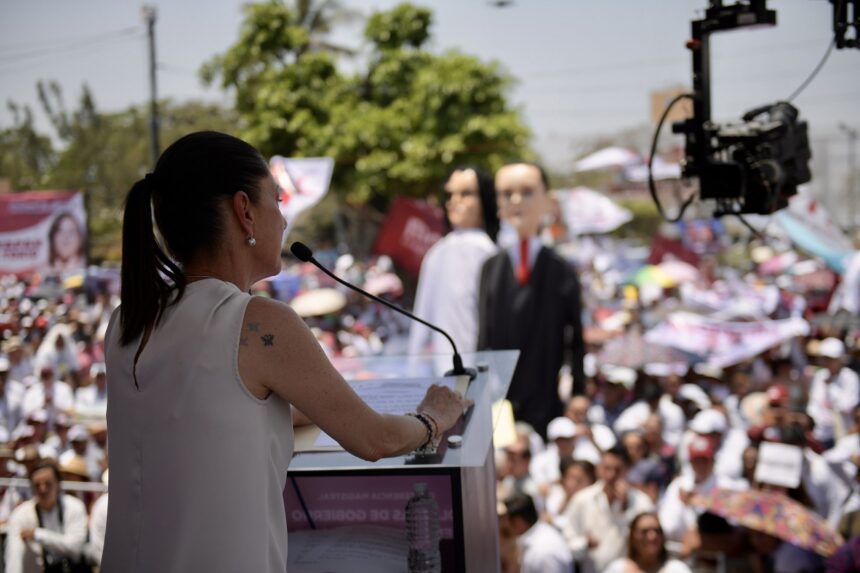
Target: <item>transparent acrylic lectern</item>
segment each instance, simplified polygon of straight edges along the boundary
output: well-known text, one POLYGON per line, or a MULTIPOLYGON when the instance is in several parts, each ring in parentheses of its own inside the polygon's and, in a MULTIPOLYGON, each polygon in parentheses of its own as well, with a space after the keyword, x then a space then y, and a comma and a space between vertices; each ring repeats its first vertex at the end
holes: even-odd
MULTIPOLYGON (((519 351, 488 351, 463 354, 464 365, 478 370, 478 376, 467 386, 466 397, 474 401, 474 406, 446 437, 459 436, 462 441, 443 439, 437 454, 429 456, 406 455, 370 463, 343 451, 309 452, 296 453, 290 465, 284 494, 289 530, 289 569, 291 573, 326 571, 359 571, 360 566, 356 559, 366 558, 370 569, 406 572, 404 509, 417 482, 427 483, 439 507, 443 572, 494 572, 499 570, 499 546, 494 454, 492 439, 496 421, 492 405, 505 398, 519 355, 519 351), (352 563, 338 563, 341 558, 352 563)), ((385 356, 335 360, 334 364, 347 380, 442 377, 451 367, 451 357, 438 356, 385 356)))

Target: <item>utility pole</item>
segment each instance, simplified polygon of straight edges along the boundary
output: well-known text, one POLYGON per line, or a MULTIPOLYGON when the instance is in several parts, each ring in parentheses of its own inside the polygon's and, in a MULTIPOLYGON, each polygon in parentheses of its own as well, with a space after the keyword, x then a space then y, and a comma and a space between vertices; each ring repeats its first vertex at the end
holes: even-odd
POLYGON ((151 167, 153 170, 160 154, 159 137, 159 120, 157 99, 156 68, 155 33, 156 9, 154 5, 144 5, 142 9, 142 14, 147 27, 148 34, 149 62, 150 104, 150 157, 151 167))
POLYGON ((852 232, 856 224, 856 205, 857 199, 856 195, 857 191, 855 183, 856 173, 856 145, 858 137, 858 130, 850 127, 844 123, 840 123, 838 127, 842 132, 846 134, 848 142, 848 191, 851 210, 851 226, 852 232))

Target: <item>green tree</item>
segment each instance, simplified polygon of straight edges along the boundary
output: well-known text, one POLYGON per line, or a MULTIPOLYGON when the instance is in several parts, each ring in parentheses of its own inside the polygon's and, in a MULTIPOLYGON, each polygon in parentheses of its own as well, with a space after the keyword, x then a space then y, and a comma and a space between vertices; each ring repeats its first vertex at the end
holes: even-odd
POLYGON ((239 39, 233 46, 204 66, 200 73, 207 82, 218 82, 222 88, 234 91, 243 135, 268 156, 330 156, 336 161, 332 190, 348 204, 361 210, 361 221, 373 219, 366 206, 382 211, 393 196, 403 194, 423 198, 435 192, 449 169, 458 163, 475 163, 492 169, 513 158, 531 157, 527 144, 529 133, 504 96, 513 81, 498 66, 455 51, 436 55, 425 49, 432 25, 432 11, 404 3, 389 11, 375 13, 366 22, 365 37, 369 43, 368 67, 359 73, 341 73, 332 54, 308 50, 312 36, 296 9, 282 1, 248 5, 239 39))
MULTIPOLYGON (((0 131, 0 177, 11 177, 14 189, 81 189, 85 194, 90 234, 90 253, 93 260, 119 260, 122 210, 127 190, 149 170, 148 141, 148 108, 143 105, 112 113, 100 112, 89 89, 85 85, 77 103, 71 111, 67 109, 60 86, 54 82, 36 85, 43 110, 54 129, 60 150, 53 150, 50 137, 35 132, 31 110, 10 103, 15 119, 13 128, 0 131)), ((216 105, 196 102, 174 103, 167 100, 160 102, 160 124, 163 143, 169 143, 189 132, 206 129, 233 131, 237 120, 235 112, 216 105)))
POLYGON ((47 181, 48 173, 56 159, 56 153, 50 138, 37 132, 34 123, 32 109, 10 102, 7 105, 12 115, 13 121, 12 127, 0 130, 0 177, 9 178, 12 189, 23 190, 41 188, 47 181))

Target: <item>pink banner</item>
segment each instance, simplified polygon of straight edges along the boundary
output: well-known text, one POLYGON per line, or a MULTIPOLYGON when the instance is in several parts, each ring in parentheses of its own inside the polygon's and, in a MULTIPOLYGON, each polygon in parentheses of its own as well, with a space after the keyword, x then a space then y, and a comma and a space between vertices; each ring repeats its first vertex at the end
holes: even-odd
POLYGON ((83 273, 86 266, 86 216, 82 194, 76 191, 31 191, 16 193, 0 194, 0 274, 24 274, 36 272, 46 276, 66 276, 83 273))

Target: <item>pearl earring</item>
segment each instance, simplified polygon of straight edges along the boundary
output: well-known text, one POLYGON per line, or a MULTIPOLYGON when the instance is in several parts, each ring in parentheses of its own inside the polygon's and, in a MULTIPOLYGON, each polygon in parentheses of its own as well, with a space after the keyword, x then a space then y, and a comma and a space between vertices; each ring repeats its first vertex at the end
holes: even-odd
POLYGON ((250 247, 254 247, 256 244, 256 240, 254 237, 250 237, 247 239, 247 243, 250 247))

